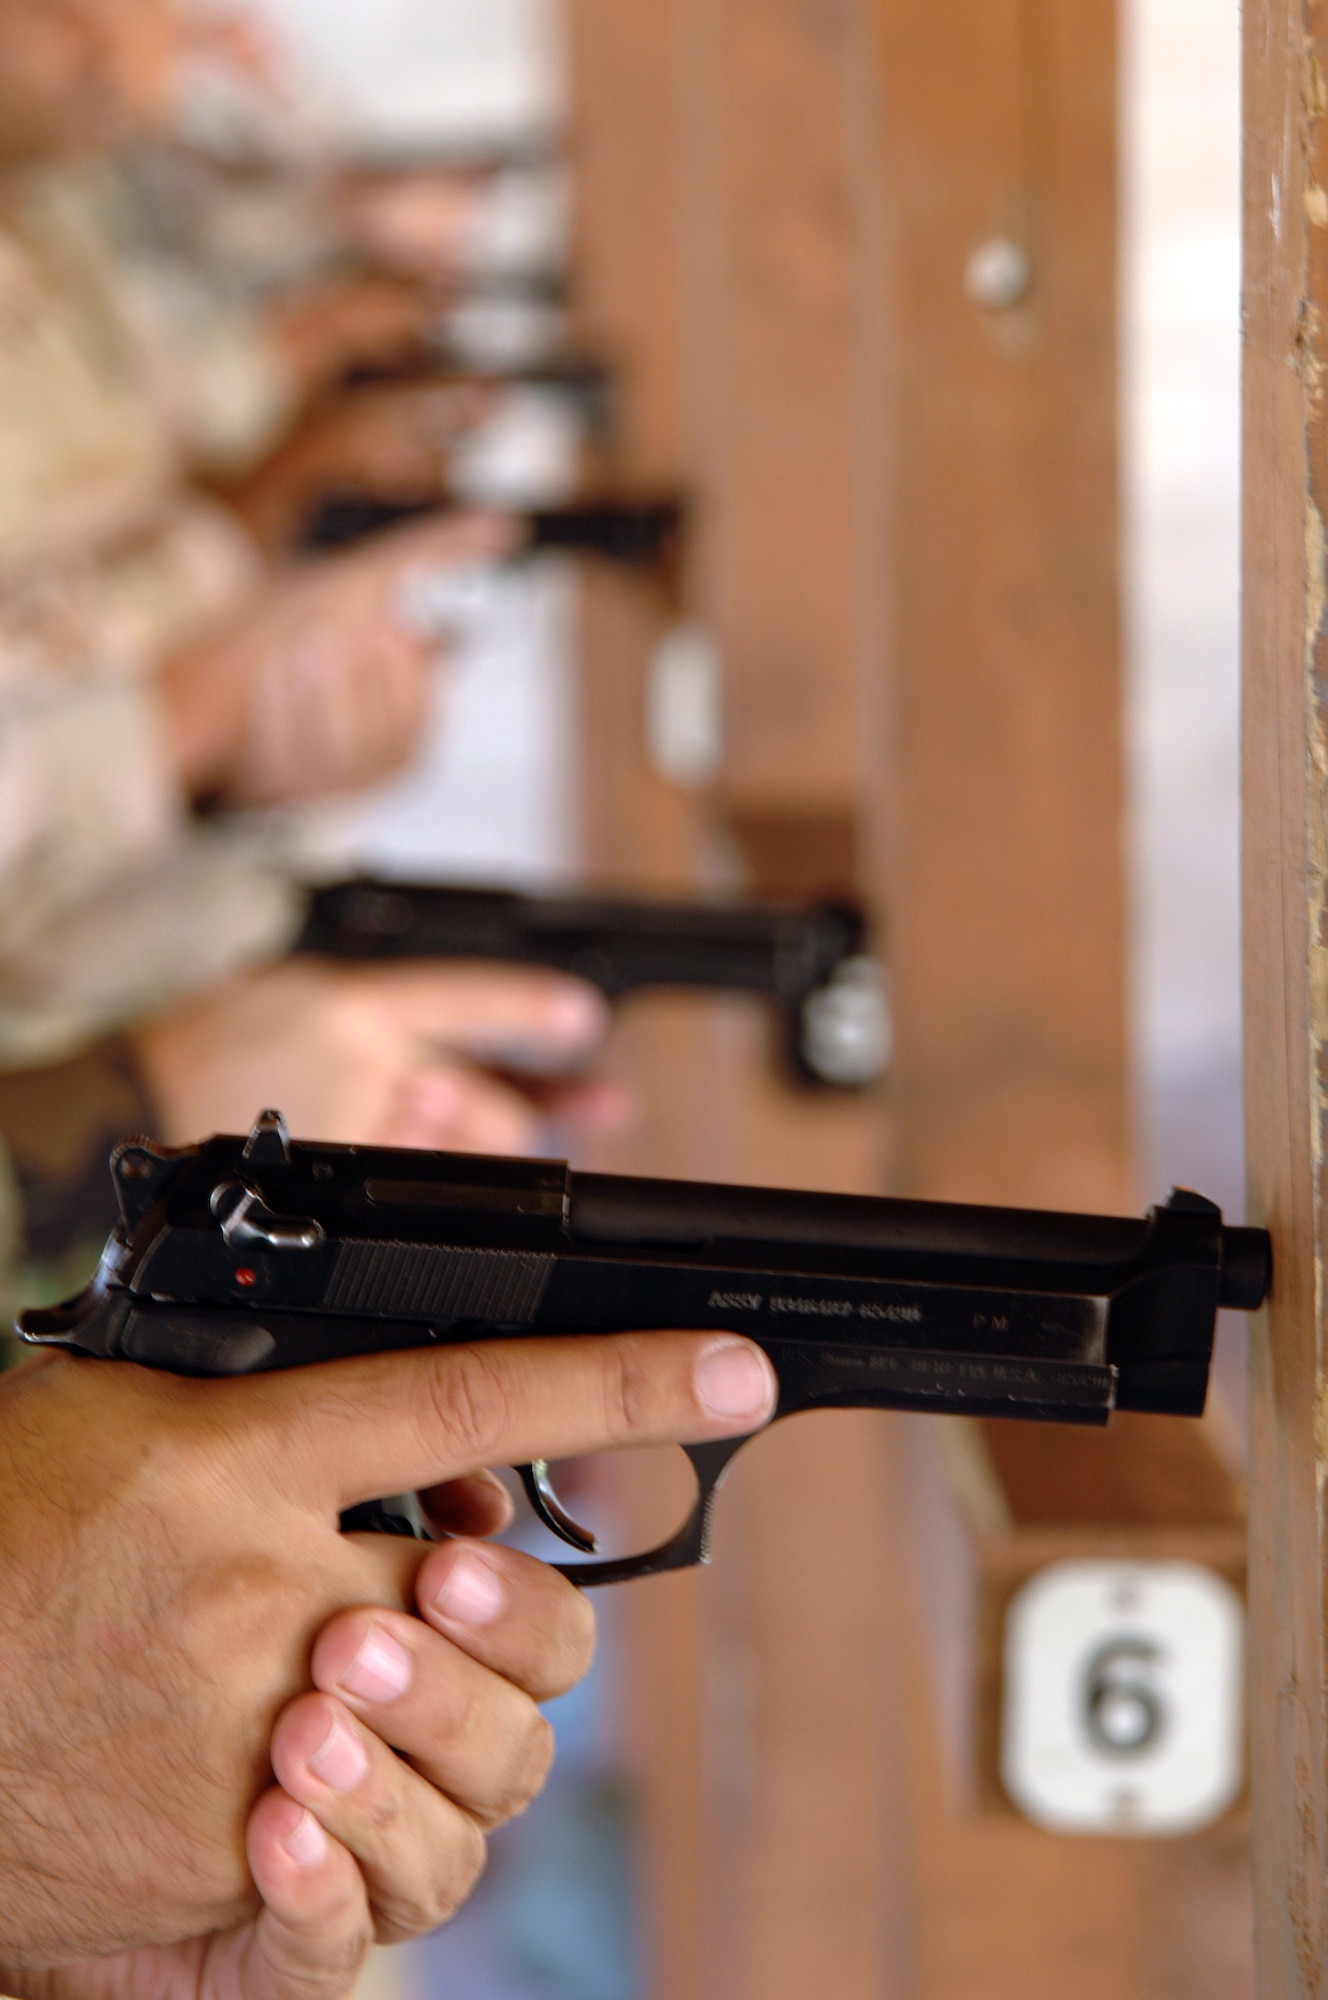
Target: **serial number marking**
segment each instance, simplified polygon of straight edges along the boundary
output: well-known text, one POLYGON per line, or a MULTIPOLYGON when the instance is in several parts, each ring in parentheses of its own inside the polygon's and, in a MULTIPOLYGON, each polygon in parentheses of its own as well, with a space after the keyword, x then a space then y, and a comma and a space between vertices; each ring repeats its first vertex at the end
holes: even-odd
POLYGON ((1040 1390, 1093 1388, 1084 1377, 1104 1372, 1097 1368, 1032 1359, 998 1358, 899 1351, 880 1352, 807 1346, 790 1343, 782 1349, 803 1366, 860 1373, 887 1374, 896 1378, 914 1376, 928 1382, 950 1382, 1040 1390))
MULTIPOLYGON (((925 1314, 919 1306, 911 1304, 884 1304, 838 1300, 777 1296, 769 1298, 769 1309, 772 1314, 797 1314, 839 1318, 857 1317, 869 1321, 921 1325, 925 1314)), ((760 1312, 767 1302, 762 1294, 714 1290, 706 1301, 709 1309, 724 1311, 760 1312)))
POLYGON ((855 1305, 852 1301, 771 1296, 770 1308, 771 1314, 808 1314, 835 1317, 852 1317, 855 1311, 855 1305))

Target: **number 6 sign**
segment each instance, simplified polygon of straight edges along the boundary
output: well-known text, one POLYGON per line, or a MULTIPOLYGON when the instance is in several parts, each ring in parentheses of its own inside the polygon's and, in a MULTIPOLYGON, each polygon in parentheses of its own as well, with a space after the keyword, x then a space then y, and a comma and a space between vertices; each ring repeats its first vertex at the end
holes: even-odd
POLYGON ((1038 1572, 1011 1601, 1006 1618, 1001 1765, 1005 1791, 1028 1819, 1058 1832, 1178 1835, 1194 1831, 1220 1817, 1240 1792, 1243 1764, 1243 1615, 1235 1590, 1212 1571, 1186 1561, 1063 1561, 1038 1572))

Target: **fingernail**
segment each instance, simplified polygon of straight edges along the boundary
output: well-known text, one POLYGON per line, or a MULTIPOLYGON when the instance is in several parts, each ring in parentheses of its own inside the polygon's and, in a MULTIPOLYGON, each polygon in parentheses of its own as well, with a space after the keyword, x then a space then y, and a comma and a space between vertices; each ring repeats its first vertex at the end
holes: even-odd
POLYGON ((713 1416, 726 1419, 746 1418, 761 1419, 770 1412, 775 1387, 772 1369, 760 1351, 746 1344, 729 1344, 709 1349, 702 1357, 697 1367, 696 1384, 700 1399, 713 1416))
POLYGON ((339 1793, 347 1793, 357 1789, 369 1772, 369 1759, 364 1744, 343 1722, 334 1719, 321 1746, 306 1759, 308 1768, 328 1788, 339 1793))
POLYGON ((328 1840, 323 1828, 306 1808, 290 1833, 284 1836, 282 1844, 292 1860, 301 1868, 313 1868, 323 1862, 328 1853, 328 1840))
POLYGON ((386 1632, 374 1629, 363 1643, 351 1666, 341 1679, 341 1687, 356 1698, 375 1705, 383 1705, 399 1699, 410 1685, 412 1674, 411 1659, 405 1648, 386 1632))
POLYGON ((478 1627, 492 1623, 506 1607, 506 1592, 500 1579, 489 1565, 471 1554, 460 1554, 432 1600, 434 1611, 443 1618, 465 1626, 478 1627))

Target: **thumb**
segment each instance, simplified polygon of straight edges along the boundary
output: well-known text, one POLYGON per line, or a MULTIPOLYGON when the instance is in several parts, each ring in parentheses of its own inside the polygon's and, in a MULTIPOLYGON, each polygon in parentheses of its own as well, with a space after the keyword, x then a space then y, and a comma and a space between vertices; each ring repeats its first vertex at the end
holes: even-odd
POLYGON ((203 2000, 345 2000, 353 1993, 374 1933, 364 1881, 350 1853, 327 1835, 312 1814, 275 1788, 263 1796, 251 1815, 246 1838, 250 1867, 265 1907, 245 1938, 235 1979, 204 1979, 203 2000))

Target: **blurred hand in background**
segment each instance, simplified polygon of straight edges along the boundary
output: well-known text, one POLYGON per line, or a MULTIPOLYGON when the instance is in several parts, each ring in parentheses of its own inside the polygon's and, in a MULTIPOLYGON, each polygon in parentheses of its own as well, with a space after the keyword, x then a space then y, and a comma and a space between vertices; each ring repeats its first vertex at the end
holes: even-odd
POLYGON ((296 292, 273 311, 269 323, 270 336, 289 368, 306 402, 338 383, 353 369, 389 365, 417 351, 437 325, 441 308, 437 294, 402 276, 368 272, 341 278, 332 278, 296 292))
POLYGON ((447 282, 465 274, 470 259, 478 212, 488 196, 488 176, 439 168, 346 176, 339 205, 348 235, 363 251, 387 268, 423 281, 447 282))
POLYGON ((263 547, 276 554, 297 546, 320 501, 341 491, 362 492, 389 500, 436 496, 441 504, 450 457, 494 408, 499 393, 476 381, 434 386, 394 385, 359 388, 321 405, 250 475, 225 487, 224 498, 263 547))
POLYGON ((498 516, 466 516, 400 530, 348 555, 310 563, 278 577, 228 622, 195 642, 166 665, 159 682, 173 766, 190 795, 232 806, 263 806, 337 794, 370 785, 403 767, 417 746, 429 709, 438 638, 414 629, 400 602, 407 578, 420 570, 501 557, 512 546, 513 528, 498 516))
POLYGON ((351 966, 299 958, 243 979, 131 1034, 128 1041, 157 1114, 156 1131, 168 1143, 190 1142, 217 1130, 246 1130, 259 1108, 279 1106, 296 1133, 323 1141, 529 1155, 541 1151, 542 1126, 550 1119, 585 1130, 615 1129, 632 1111, 623 1085, 589 1070, 608 1025, 608 1007, 596 989, 561 975, 519 968, 460 965, 351 966))

